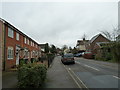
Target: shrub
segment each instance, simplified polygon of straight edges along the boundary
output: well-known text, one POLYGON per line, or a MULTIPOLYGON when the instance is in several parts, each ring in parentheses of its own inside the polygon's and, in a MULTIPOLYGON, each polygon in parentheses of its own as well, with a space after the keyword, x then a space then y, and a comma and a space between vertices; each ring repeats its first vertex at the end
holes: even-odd
POLYGON ((42 86, 42 85, 44 82, 46 78, 46 74, 47 70, 46 66, 42 64, 37 65, 31 64, 26 64, 28 65, 24 65, 18 69, 18 88, 37 88, 41 86, 42 86))
POLYGON ((31 58, 30 62, 31 60, 31 63, 38 62, 38 59, 34 58, 31 58))
POLYGON ((21 59, 19 60, 20 64, 21 65, 26 64, 25 61, 25 59, 21 59))

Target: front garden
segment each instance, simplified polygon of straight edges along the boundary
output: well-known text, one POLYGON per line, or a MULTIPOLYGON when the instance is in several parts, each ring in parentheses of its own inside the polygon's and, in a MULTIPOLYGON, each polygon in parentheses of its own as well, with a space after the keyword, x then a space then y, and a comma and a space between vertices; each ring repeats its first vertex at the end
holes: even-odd
POLYGON ((48 57, 41 57, 41 59, 37 60, 39 59, 32 59, 31 61, 25 60, 27 59, 23 59, 20 61, 20 65, 18 67, 18 75, 17 79, 18 77, 18 82, 17 87, 20 88, 40 88, 44 85, 46 78, 47 70, 52 62, 55 56, 54 54, 50 54, 46 55, 48 57), (44 62, 48 61, 47 62, 47 63, 44 62))
POLYGON ((100 55, 96 55, 95 59, 97 60, 101 60, 111 62, 115 62, 120 63, 120 42, 110 42, 112 43, 102 44, 102 49, 101 47, 100 52, 101 50, 100 55))

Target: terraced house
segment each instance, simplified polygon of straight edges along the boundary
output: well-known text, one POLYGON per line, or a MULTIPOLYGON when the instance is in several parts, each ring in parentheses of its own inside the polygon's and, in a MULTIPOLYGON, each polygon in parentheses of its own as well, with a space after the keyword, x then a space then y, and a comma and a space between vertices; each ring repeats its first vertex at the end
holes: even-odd
POLYGON ((2 54, 2 56, 0 56, 1 57, 0 59, 2 59, 2 69, 4 70, 9 69, 17 65, 19 65, 20 61, 20 59, 25 59, 29 61, 30 61, 30 60, 35 58, 36 60, 39 56, 40 58, 41 53, 41 49, 38 43, 31 38, 27 35, 23 33, 15 27, 6 21, 2 19, 0 19, 0 31, 2 34, 2 36, 0 38, 0 46, 1 46, 0 50, 2 54))

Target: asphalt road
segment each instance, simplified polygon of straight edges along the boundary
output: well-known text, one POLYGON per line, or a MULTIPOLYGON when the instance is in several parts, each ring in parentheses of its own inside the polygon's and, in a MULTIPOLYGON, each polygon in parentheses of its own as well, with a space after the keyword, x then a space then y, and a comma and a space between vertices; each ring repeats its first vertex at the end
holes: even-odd
POLYGON ((85 88, 89 90, 90 88, 97 90, 98 88, 102 89, 102 90, 107 88, 108 89, 112 88, 113 90, 118 89, 120 85, 117 85, 120 83, 118 83, 120 79, 118 75, 118 64, 105 62, 101 61, 98 61, 89 59, 79 58, 75 58, 75 64, 71 64, 67 65, 62 64, 60 55, 54 59, 52 66, 48 71, 47 76, 48 80, 46 84, 46 88, 81 88, 81 90, 85 88))
POLYGON ((69 69, 77 79, 76 79, 79 84, 78 80, 79 81, 81 81, 84 89, 84 87, 87 88, 97 88, 95 89, 100 88, 119 88, 120 85, 117 85, 120 84, 120 83, 117 82, 120 82, 120 78, 118 74, 118 64, 105 62, 101 61, 97 61, 88 59, 80 58, 75 58, 75 62, 77 62, 73 65, 65 65, 65 68, 69 69))

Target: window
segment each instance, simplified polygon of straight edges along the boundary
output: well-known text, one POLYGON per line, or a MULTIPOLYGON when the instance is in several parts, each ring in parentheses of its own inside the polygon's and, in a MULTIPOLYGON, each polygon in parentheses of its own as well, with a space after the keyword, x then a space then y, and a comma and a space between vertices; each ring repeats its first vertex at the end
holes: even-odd
POLYGON ((32 45, 32 40, 31 42, 31 47, 32 45))
POLYGON ((28 40, 28 46, 29 44, 29 38, 28 40))
POLYGON ((8 28, 8 36, 12 38, 14 37, 14 33, 12 29, 10 28, 8 28))
POLYGON ((34 43, 33 41, 33 45, 34 47, 34 43))
POLYGON ((13 59, 14 54, 13 47, 8 47, 8 59, 13 59))
POLYGON ((26 44, 26 36, 24 39, 24 43, 26 44))
POLYGON ((20 41, 19 40, 19 33, 16 33, 16 40, 20 41))

